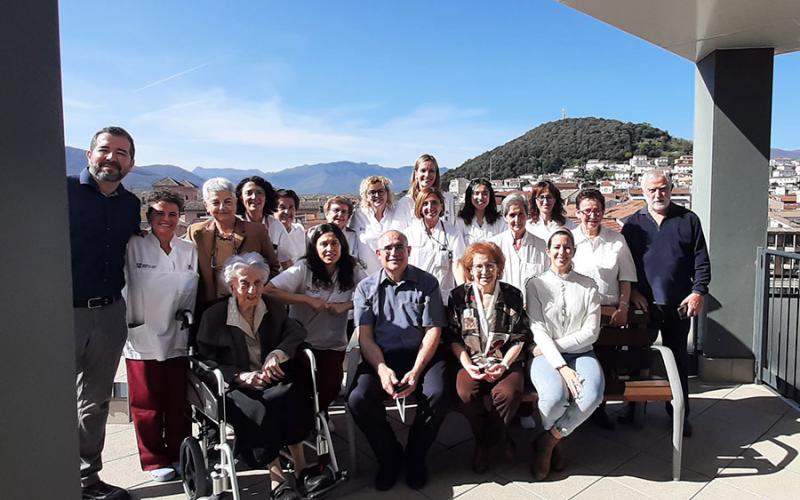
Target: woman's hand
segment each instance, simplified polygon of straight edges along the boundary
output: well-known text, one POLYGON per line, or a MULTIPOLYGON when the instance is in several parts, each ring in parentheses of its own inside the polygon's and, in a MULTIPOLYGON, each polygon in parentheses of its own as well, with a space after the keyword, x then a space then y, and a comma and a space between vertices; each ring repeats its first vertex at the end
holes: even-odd
POLYGON ((329 314, 334 315, 339 315, 347 313, 352 307, 352 302, 342 302, 340 303, 330 303, 326 304, 326 309, 329 314))
POLYGON ((486 379, 489 382, 494 382, 500 379, 505 373, 507 371, 505 365, 499 363, 495 363, 490 365, 485 369, 486 379))
POLYGON ((250 372, 242 372, 237 375, 235 379, 238 385, 254 389, 264 389, 269 382, 260 371, 252 371, 250 372))
POLYGON ((646 298, 634 287, 631 291, 630 302, 633 305, 638 309, 643 310, 641 311, 648 312, 648 303, 646 298))
POLYGON ((579 379, 578 375, 573 369, 566 365, 565 365, 558 369, 560 374, 564 380, 571 395, 573 399, 576 399, 579 395, 582 389, 582 385, 579 379))
POLYGON ((467 373, 473 380, 484 380, 486 377, 485 373, 481 371, 479 367, 474 364, 470 361, 469 363, 462 363, 463 368, 467 373))
POLYGON ((306 304, 315 312, 320 312, 326 308, 328 304, 324 301, 320 299, 315 297, 311 297, 307 296, 306 299, 306 304))
POLYGON ((543 353, 539 346, 535 346, 532 352, 532 353, 534 357, 541 356, 543 353))
POLYGON ((612 315, 609 322, 609 325, 615 327, 622 327, 628 324, 628 308, 626 307, 624 308, 617 308, 612 315))
POLYGON ((266 357, 262 370, 263 374, 267 381, 271 383, 278 382, 284 378, 285 374, 281 368, 280 363, 276 355, 273 354, 266 357))

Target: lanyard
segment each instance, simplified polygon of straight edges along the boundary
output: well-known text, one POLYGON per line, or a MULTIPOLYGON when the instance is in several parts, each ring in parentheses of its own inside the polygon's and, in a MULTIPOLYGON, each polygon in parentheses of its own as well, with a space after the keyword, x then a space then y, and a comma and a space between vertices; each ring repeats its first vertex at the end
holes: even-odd
POLYGON ((452 263, 453 259, 453 254, 452 250, 450 250, 448 242, 447 233, 443 222, 440 218, 439 223, 441 227, 444 237, 444 241, 441 241, 437 238, 433 236, 432 232, 429 232, 427 227, 423 221, 421 221, 425 230, 425 232, 429 239, 430 239, 439 245, 439 250, 447 253, 448 258, 452 263))
POLYGON ((216 223, 214 223, 214 232, 212 249, 211 256, 211 266, 212 270, 216 270, 218 268, 216 263, 217 245, 218 240, 221 239, 232 242, 233 246, 233 255, 238 255, 238 247, 236 246, 236 242, 234 238, 235 233, 231 233, 231 237, 220 237, 218 229, 216 223))

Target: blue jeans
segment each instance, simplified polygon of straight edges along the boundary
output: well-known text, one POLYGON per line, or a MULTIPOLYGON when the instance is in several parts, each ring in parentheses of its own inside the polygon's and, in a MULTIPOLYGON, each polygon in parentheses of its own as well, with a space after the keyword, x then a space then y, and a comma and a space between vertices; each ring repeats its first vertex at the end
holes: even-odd
POLYGON ((542 419, 542 423, 545 430, 549 430, 554 426, 563 436, 567 436, 586 420, 600 404, 603 399, 605 381, 602 369, 594 353, 590 351, 582 354, 563 354, 564 359, 568 366, 577 372, 582 382, 582 389, 577 398, 572 399, 565 382, 561 375, 547 360, 544 356, 536 356, 530 364, 530 375, 539 397, 538 406, 542 419))

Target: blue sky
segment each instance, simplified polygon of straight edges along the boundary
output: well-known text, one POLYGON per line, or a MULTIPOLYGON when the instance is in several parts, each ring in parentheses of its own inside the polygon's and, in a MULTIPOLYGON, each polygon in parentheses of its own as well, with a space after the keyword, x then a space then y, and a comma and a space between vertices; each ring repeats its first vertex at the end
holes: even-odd
MULTIPOLYGON (((126 127, 137 141, 137 164, 170 163, 191 169, 197 166, 276 170, 307 163, 347 160, 370 162, 392 167, 411 164, 423 151, 436 155, 442 165, 451 168, 544 122, 560 119, 563 107, 569 117, 594 116, 649 123, 680 137, 692 138, 694 71, 690 62, 550 0, 446 1, 279 1, 141 0, 134 2, 63 1, 60 5, 66 144, 83 148, 95 130, 110 123, 126 127)), ((775 58, 772 146, 799 150, 800 53, 775 58)))

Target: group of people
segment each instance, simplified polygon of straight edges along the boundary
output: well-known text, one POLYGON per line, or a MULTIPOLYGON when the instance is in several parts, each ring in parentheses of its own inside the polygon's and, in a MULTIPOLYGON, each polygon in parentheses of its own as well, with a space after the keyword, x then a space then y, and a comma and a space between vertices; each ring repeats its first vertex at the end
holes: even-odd
POLYGON ((516 449, 506 430, 517 414, 526 379, 536 387, 543 428, 532 449, 531 472, 538 481, 566 465, 560 442, 595 412, 602 420, 603 372, 592 348, 602 325, 625 327, 631 305, 649 311, 666 344, 675 353, 685 396, 688 386, 686 341, 690 317, 700 313, 710 278, 710 263, 698 217, 672 202, 669 174, 651 171, 641 179, 647 205, 624 224, 621 235, 602 226, 606 199, 595 189, 583 189, 576 198, 578 226, 565 217, 564 202, 557 187, 547 180, 536 184, 530 197, 522 193, 509 194, 498 208, 491 182, 481 178, 470 182, 460 211, 452 194, 441 190, 439 166, 432 155, 422 155, 415 163, 408 193, 397 200, 386 177, 371 176, 361 181, 359 207, 343 196, 332 196, 322 208, 327 222, 307 230, 293 220, 300 201, 292 190, 277 190, 257 175, 234 184, 220 177, 204 182, 201 193, 210 218, 190 225, 184 240, 175 236, 184 199, 168 192, 156 192, 145 200, 149 231, 140 231, 140 201, 120 184, 134 164, 134 139, 118 126, 97 131, 87 152, 88 168, 68 181, 75 321, 78 407, 82 488, 84 499, 127 499, 125 490, 102 482, 98 477, 112 383, 120 353, 127 359, 130 405, 143 469, 161 482, 175 477, 179 446, 191 428, 185 395, 189 333, 175 317, 190 310, 201 319, 193 332, 198 355, 217 362, 229 387, 226 410, 237 434, 236 453, 248 466, 269 468, 272 498, 300 498, 292 475, 280 470, 279 450, 288 446, 298 475, 305 466, 301 442, 311 430, 310 373, 297 347, 307 342, 316 357, 319 405, 325 409, 340 393, 346 344, 356 334, 362 358, 346 398, 352 416, 369 441, 377 459, 376 490, 390 490, 404 468, 407 485, 418 490, 427 483, 426 454, 452 404, 467 417, 476 441, 471 467, 478 473, 488 470, 497 454, 510 460, 516 449), (418 406, 404 449, 386 419, 385 401, 413 396, 418 406))

